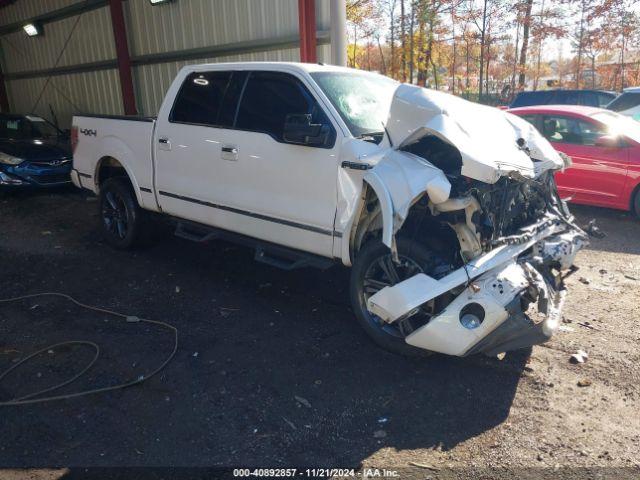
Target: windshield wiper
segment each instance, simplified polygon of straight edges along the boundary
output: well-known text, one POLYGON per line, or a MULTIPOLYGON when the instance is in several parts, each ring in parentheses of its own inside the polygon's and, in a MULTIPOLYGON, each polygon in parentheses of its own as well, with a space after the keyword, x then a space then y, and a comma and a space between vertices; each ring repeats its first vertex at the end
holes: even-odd
POLYGON ((375 143, 379 143, 384 135, 385 131, 376 131, 372 132, 367 132, 357 136, 355 138, 375 143))

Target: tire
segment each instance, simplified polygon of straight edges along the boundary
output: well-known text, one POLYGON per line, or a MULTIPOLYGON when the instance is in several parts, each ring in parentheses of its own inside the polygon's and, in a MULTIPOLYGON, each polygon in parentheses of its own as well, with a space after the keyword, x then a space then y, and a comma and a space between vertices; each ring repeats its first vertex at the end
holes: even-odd
POLYGON ((637 217, 635 218, 640 220, 640 187, 637 187, 634 195, 632 200, 631 209, 632 213, 637 217))
POLYGON ((147 242, 149 237, 148 213, 139 206, 134 191, 126 177, 114 177, 106 180, 100 188, 99 201, 99 216, 104 239, 112 247, 123 250, 138 247, 147 242))
MULTIPOLYGON (((357 320, 372 340, 387 351, 409 356, 425 356, 433 353, 410 345, 404 340, 406 333, 397 322, 389 325, 368 311, 365 301, 378 289, 382 287, 381 283, 392 285, 408 278, 418 273, 430 273, 436 265, 436 258, 432 251, 416 241, 405 238, 397 238, 398 255, 401 261, 400 265, 393 264, 389 248, 377 240, 368 242, 359 251, 351 270, 350 285, 350 300, 357 320), (382 263, 389 269, 389 261, 395 269, 397 275, 396 281, 389 281, 386 272, 382 278, 375 278, 377 270, 382 271, 382 263)), ((428 318, 419 313, 409 319, 412 324, 416 322, 420 325, 420 316, 428 318)))

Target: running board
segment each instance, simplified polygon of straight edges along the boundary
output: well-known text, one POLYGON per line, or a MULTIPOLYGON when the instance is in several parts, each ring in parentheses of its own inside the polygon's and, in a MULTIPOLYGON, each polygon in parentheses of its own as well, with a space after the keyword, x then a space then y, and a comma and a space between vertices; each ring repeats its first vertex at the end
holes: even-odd
POLYGON ((255 261, 288 271, 306 267, 311 267, 323 270, 335 265, 334 259, 324 257, 278 245, 236 233, 188 221, 177 221, 175 233, 176 236, 187 240, 202 243, 217 239, 228 241, 255 249, 255 261))
POLYGON ((176 227, 174 234, 178 237, 195 242, 202 243, 219 238, 220 236, 219 232, 210 229, 195 223, 189 222, 179 222, 176 227))

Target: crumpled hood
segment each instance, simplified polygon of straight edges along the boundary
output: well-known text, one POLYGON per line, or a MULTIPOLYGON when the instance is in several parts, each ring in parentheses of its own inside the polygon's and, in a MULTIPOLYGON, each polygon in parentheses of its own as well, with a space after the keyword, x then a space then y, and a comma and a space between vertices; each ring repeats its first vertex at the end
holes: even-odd
POLYGON ((564 165, 563 159, 532 125, 517 116, 495 108, 473 103, 452 95, 403 83, 396 90, 390 109, 387 125, 387 130, 395 148, 401 148, 415 142, 426 135, 434 135, 456 147, 462 156, 462 175, 488 183, 494 183, 503 175, 516 172, 523 176, 531 178, 548 169, 561 169, 564 165), (524 147, 529 149, 529 154, 518 145, 524 140, 524 147))

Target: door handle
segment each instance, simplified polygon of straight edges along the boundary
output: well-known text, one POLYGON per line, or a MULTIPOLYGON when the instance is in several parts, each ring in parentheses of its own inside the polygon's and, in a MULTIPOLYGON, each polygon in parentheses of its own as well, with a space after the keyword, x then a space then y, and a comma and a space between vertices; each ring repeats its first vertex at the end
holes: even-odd
POLYGON ((238 158, 238 147, 234 145, 223 145, 221 148, 221 158, 227 160, 236 161, 238 158))
POLYGON ((168 137, 160 137, 158 140, 159 146, 160 144, 159 149, 169 151, 171 150, 171 143, 168 137))

